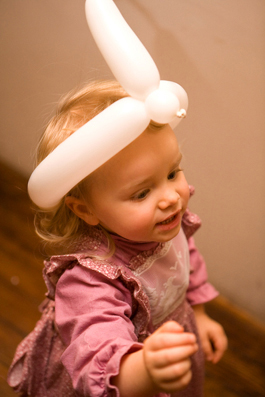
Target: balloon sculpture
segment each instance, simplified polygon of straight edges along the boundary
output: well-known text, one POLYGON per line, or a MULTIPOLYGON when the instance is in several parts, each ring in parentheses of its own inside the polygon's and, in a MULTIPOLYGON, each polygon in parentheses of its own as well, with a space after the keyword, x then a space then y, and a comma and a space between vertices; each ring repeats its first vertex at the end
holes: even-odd
POLYGON ((48 209, 58 204, 65 194, 84 178, 120 151, 138 137, 147 127, 151 120, 161 124, 170 123, 173 129, 185 115, 188 105, 188 99, 185 90, 178 84, 167 81, 160 81, 160 76, 157 68, 152 58, 143 45, 128 25, 112 0, 87 0, 85 5, 87 21, 97 45, 115 77, 130 96, 119 100, 111 105, 80 128, 63 142, 39 164, 30 177, 28 188, 31 199, 40 207, 48 209))

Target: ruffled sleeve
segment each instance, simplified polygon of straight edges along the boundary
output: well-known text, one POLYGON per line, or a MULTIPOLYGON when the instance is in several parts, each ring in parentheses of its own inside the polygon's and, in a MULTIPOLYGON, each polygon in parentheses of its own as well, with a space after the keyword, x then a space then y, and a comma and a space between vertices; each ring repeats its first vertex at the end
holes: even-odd
POLYGON ((119 392, 111 383, 111 378, 119 373, 120 360, 125 354, 134 352, 142 348, 142 344, 138 342, 131 319, 132 313, 132 298, 130 293, 119 279, 107 279, 104 275, 78 265, 73 268, 65 271, 57 283, 55 301, 55 320, 61 336, 67 347, 62 356, 62 361, 71 377, 74 387, 78 394, 85 396, 89 395, 106 397, 110 395, 119 396, 119 392))
MULTIPOLYGON (((183 213, 182 224, 182 228, 184 232, 187 239, 189 239, 201 226, 201 220, 197 214, 193 213, 187 208, 184 214, 183 213)), ((191 185, 189 185, 190 195, 191 198, 194 195, 195 191, 194 187, 191 185)))
POLYGON ((193 237, 189 237, 188 241, 190 256, 190 277, 189 286, 187 292, 187 299, 192 306, 205 303, 217 297, 219 293, 216 290, 208 281, 208 279, 205 261, 195 245, 193 237))
MULTIPOLYGON (((182 223, 182 227, 188 241, 190 257, 190 275, 189 286, 187 292, 187 299, 189 303, 193 306, 197 304, 205 303, 215 298, 219 294, 212 285, 208 282, 208 278, 206 266, 205 262, 202 256, 195 245, 193 236, 196 231, 201 227, 201 221, 198 215, 193 213, 187 208, 183 216, 182 223)), ((190 196, 193 196, 195 192, 194 186, 189 185, 190 192, 190 196)))

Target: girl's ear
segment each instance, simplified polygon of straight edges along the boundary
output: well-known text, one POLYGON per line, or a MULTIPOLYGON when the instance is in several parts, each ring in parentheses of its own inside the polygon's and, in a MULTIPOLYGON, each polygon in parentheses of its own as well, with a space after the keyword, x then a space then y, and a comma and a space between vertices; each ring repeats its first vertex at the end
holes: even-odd
POLYGON ((71 196, 67 196, 65 199, 65 203, 69 208, 72 212, 73 212, 80 218, 84 220, 87 224, 95 226, 99 223, 99 219, 91 212, 87 204, 81 199, 71 196))

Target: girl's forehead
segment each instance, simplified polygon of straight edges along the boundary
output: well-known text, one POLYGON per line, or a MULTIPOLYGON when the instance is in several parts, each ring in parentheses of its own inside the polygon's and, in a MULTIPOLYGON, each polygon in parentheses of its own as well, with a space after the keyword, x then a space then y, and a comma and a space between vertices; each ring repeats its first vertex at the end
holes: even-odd
POLYGON ((136 139, 123 149, 115 156, 113 158, 113 162, 123 161, 128 164, 128 158, 132 161, 137 159, 142 156, 147 157, 153 153, 161 154, 160 152, 166 151, 171 144, 177 145, 177 140, 175 135, 173 131, 169 125, 167 125, 162 128, 158 130, 154 130, 150 128, 148 128, 136 139))
POLYGON ((141 176, 141 173, 148 173, 152 174, 153 168, 158 166, 162 161, 163 165, 165 162, 174 163, 180 158, 180 154, 176 137, 171 128, 168 125, 158 131, 154 131, 150 129, 145 130, 138 138, 104 164, 90 176, 94 178, 94 183, 106 183, 110 181, 114 183, 119 178, 133 178, 137 175, 141 176))

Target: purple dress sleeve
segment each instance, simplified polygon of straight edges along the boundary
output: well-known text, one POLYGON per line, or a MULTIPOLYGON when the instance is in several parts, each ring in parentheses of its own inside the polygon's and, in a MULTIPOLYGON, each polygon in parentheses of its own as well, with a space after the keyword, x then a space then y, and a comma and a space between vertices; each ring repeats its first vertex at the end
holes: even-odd
POLYGON ((190 256, 190 277, 189 286, 187 292, 187 298, 188 302, 192 305, 202 304, 207 302, 215 298, 219 294, 211 284, 207 281, 208 279, 206 265, 203 258, 196 247, 194 241, 193 237, 189 237, 188 241, 190 256))
POLYGON ((55 320, 61 336, 67 347, 62 356, 62 361, 70 375, 75 389, 79 395, 87 396, 91 395, 105 397, 110 395, 119 396, 118 389, 111 384, 111 377, 119 373, 120 361, 123 355, 142 349, 142 344, 138 343, 133 324, 130 319, 132 314, 131 295, 127 288, 118 280, 110 280, 99 273, 77 265, 73 269, 65 271, 59 280, 56 287, 55 310, 55 320))

